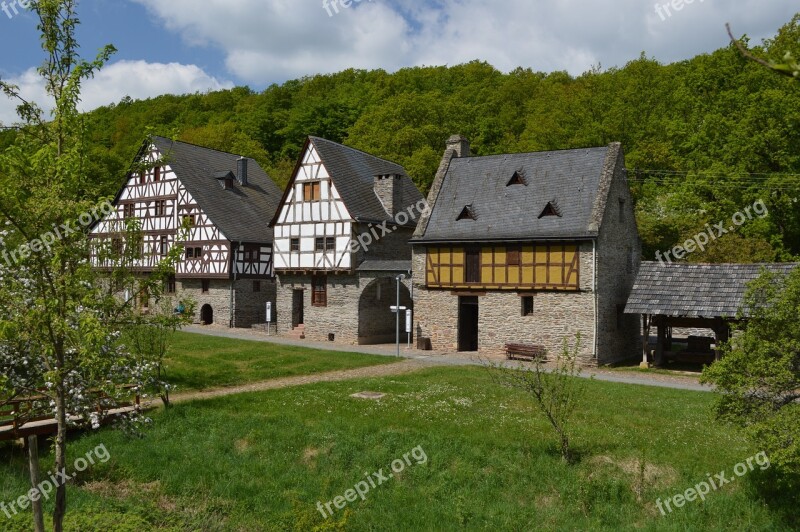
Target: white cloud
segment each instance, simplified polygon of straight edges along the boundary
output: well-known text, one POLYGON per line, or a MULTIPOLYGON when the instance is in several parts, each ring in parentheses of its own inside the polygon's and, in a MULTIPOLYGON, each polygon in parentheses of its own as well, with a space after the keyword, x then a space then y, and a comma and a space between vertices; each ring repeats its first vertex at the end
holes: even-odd
MULTIPOLYGON (((207 74, 197 66, 174 63, 148 63, 144 61, 119 61, 108 65, 92 79, 85 81, 82 92, 82 102, 78 105, 81 110, 88 111, 103 105, 117 102, 126 96, 136 99, 148 98, 163 94, 177 94, 201 92, 230 88, 234 85, 228 81, 221 81, 207 74)), ((21 95, 25 98, 43 105, 50 101, 45 91, 43 82, 34 67, 19 75, 3 80, 19 86, 21 95)), ((17 120, 14 102, 0 95, 0 122, 10 124, 17 120)))
POLYGON ((671 4, 674 0, 502 0, 352 0, 346 9, 340 0, 206 0, 198 7, 196 0, 131 0, 145 6, 166 28, 180 33, 188 44, 219 47, 226 53, 226 63, 231 74, 248 83, 260 85, 306 75, 334 72, 347 68, 383 68, 390 71, 406 66, 461 63, 476 59, 485 60, 505 71, 521 66, 544 71, 567 70, 576 75, 599 63, 604 67, 621 66, 645 52, 664 62, 684 59, 727 45, 724 23, 731 22, 736 31, 758 39, 771 35, 797 11, 795 0, 682 0, 682 9, 660 16, 655 5, 671 4))

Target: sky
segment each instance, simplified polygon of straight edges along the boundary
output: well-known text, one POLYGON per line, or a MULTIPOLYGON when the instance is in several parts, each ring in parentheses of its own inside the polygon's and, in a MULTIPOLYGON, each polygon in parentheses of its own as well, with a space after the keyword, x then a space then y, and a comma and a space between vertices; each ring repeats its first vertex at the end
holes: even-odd
MULTIPOLYGON (((259 92, 273 83, 350 68, 395 70, 412 66, 461 64, 475 59, 486 61, 505 72, 522 67, 544 72, 563 71, 578 75, 592 68, 621 67, 643 53, 665 64, 711 52, 729 44, 724 23, 730 22, 737 37, 746 34, 754 44, 772 36, 800 10, 796 0, 260 0, 81 0, 78 5, 78 38, 84 58, 92 60, 102 45, 113 44, 118 50, 106 67, 83 87, 82 111, 117 102, 126 96, 138 99, 160 95, 202 92, 246 85, 259 92)), ((26 0, 0 0, 0 79, 18 85, 26 98, 45 103, 46 96, 35 69, 44 61, 34 15, 19 5, 26 0)), ((15 121, 14 104, 0 95, 0 122, 8 125, 15 121)))

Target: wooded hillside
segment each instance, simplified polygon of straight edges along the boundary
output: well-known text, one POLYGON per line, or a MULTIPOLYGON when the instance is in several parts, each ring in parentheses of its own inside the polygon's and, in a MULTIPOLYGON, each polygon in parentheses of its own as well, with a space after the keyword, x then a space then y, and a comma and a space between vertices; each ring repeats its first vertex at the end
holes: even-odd
MULTIPOLYGON (((113 195, 146 133, 156 133, 258 159, 281 187, 286 183, 306 135, 316 135, 358 148, 403 164, 419 186, 427 192, 443 152, 445 139, 456 132, 468 136, 477 155, 596 146, 619 140, 625 149, 646 260, 653 260, 656 250, 664 251, 721 221, 730 226, 731 216, 761 199, 769 210, 769 217, 752 219, 688 260, 709 262, 789 260, 800 255, 800 149, 800 84, 747 60, 732 46, 679 63, 663 65, 643 55, 623 68, 591 71, 575 78, 562 71, 548 74, 520 68, 505 75, 483 61, 450 67, 410 68, 396 72, 352 70, 286 82, 257 93, 245 87, 205 94, 159 97, 143 101, 124 100, 86 115, 87 131, 96 146, 87 174, 86 195, 93 196, 113 195)), ((787 51, 800 52, 800 18, 799 14, 772 39, 753 51, 763 57, 780 60, 787 51)), ((9 144, 13 131, 0 135, 0 148, 9 144)))

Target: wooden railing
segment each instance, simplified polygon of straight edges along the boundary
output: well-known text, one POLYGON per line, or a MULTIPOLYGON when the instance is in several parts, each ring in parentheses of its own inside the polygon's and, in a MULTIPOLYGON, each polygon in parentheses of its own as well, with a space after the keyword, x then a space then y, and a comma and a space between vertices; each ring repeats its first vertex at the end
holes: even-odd
MULTIPOLYGON (((31 435, 38 435, 51 434, 57 432, 57 423, 52 415, 34 415, 35 410, 41 410, 34 407, 36 403, 49 402, 50 398, 44 395, 35 395, 7 400, 0 402, 0 441, 14 440, 31 435)), ((141 403, 139 393, 131 394, 131 400, 116 404, 114 409, 106 412, 101 422, 118 415, 140 409, 141 403)), ((95 390, 90 392, 94 397, 98 414, 104 412, 99 403, 110 396, 102 392, 95 390)), ((120 389, 134 390, 135 385, 124 385, 120 389)), ((70 416, 71 420, 76 421, 80 419, 76 416, 70 416)))

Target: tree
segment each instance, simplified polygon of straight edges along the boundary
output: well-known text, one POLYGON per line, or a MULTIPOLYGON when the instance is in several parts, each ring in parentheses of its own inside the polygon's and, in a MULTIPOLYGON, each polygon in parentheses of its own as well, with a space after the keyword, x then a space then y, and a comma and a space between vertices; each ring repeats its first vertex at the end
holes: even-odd
MULTIPOLYGON (((764 66, 772 70, 777 73, 794 79, 800 82, 800 63, 794 56, 793 52, 790 49, 784 52, 782 63, 775 61, 765 60, 756 56, 749 51, 744 43, 734 37, 729 24, 726 27, 730 38, 743 56, 764 66)), ((795 23, 799 18, 795 17, 795 23)))
POLYGON ((551 425, 558 438, 562 459, 570 464, 575 460, 569 434, 572 417, 586 392, 586 381, 580 378, 581 370, 578 360, 580 345, 580 334, 577 334, 574 346, 570 349, 568 341, 564 339, 562 355, 554 360, 554 367, 548 370, 545 364, 545 357, 536 357, 529 368, 522 365, 510 367, 495 363, 484 363, 495 381, 504 386, 524 391, 531 396, 540 411, 551 425))
POLYGON ((785 472, 800 473, 800 329, 797 325, 797 317, 800 312, 800 267, 785 275, 768 272, 763 273, 748 289, 743 308, 749 310, 750 316, 739 335, 735 335, 724 349, 724 358, 703 371, 703 381, 715 384, 721 394, 715 407, 718 417, 744 427, 758 447, 769 454, 771 464, 785 472))
MULTIPOLYGON (((92 267, 92 251, 103 257, 116 256, 118 265, 128 264, 121 257, 139 252, 133 238, 122 251, 106 244, 93 250, 88 228, 106 209, 85 195, 85 171, 91 151, 87 143, 83 117, 76 111, 82 82, 94 75, 105 64, 115 49, 107 45, 91 63, 81 59, 77 52, 75 0, 37 0, 30 7, 38 17, 45 60, 39 69, 53 106, 49 121, 40 107, 23 99, 16 87, 0 81, 2 92, 19 102, 18 113, 22 122, 12 144, 0 154, 0 215, 2 246, 0 265, 0 391, 0 400, 43 394, 46 399, 34 405, 33 416, 52 415, 57 425, 54 447, 56 472, 64 472, 67 465, 67 430, 72 424, 98 426, 105 413, 130 399, 130 392, 123 387, 133 384, 141 392, 149 378, 150 364, 134 356, 120 341, 120 330, 133 316, 135 298, 118 298, 100 272, 92 267)), ((134 294, 159 294, 161 280, 180 251, 176 248, 152 277, 138 280, 134 294)), ((61 532, 66 509, 66 486, 62 483, 56 487, 53 529, 61 532)), ((133 274, 120 271, 113 277, 114 281, 133 274)))

